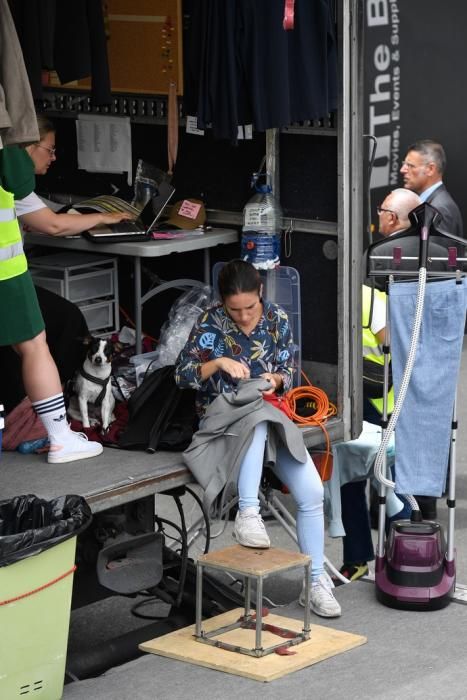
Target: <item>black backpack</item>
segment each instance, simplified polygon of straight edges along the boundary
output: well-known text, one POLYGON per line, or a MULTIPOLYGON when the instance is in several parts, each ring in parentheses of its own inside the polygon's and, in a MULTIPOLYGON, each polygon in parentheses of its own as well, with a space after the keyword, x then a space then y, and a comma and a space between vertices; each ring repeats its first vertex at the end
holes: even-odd
POLYGON ((174 378, 174 365, 170 365, 154 371, 146 376, 140 386, 135 389, 128 402, 128 410, 129 416, 127 426, 120 436, 118 442, 120 448, 136 448, 145 449, 151 453, 157 450, 182 451, 187 448, 197 427, 197 419, 195 409, 195 391, 190 389, 180 389, 176 384, 174 378))

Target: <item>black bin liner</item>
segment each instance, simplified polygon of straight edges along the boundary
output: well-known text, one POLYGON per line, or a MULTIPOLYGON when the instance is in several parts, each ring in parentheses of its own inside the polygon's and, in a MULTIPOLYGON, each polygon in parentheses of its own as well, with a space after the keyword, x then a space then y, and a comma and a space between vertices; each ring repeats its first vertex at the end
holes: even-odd
POLYGON ((46 550, 72 537, 76 536, 88 527, 92 519, 92 514, 89 506, 83 497, 76 495, 65 495, 48 501, 33 495, 32 494, 17 496, 12 499, 0 501, 0 567, 8 566, 16 562, 46 550))

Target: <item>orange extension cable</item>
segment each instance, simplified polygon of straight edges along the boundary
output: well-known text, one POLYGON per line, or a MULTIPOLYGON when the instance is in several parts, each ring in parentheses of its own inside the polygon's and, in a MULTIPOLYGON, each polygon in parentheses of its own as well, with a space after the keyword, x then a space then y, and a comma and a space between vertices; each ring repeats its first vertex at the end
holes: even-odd
POLYGON ((284 398, 291 412, 291 419, 296 423, 300 425, 315 426, 319 426, 324 434, 326 442, 326 453, 324 464, 317 466, 319 472, 323 481, 329 479, 328 470, 328 465, 331 448, 329 435, 325 427, 327 419, 337 414, 337 410, 335 405, 329 401, 327 394, 321 389, 313 385, 303 370, 301 373, 307 384, 290 390, 284 394, 284 398), (313 415, 305 417, 296 413, 297 403, 298 399, 307 399, 316 406, 316 410, 313 415))

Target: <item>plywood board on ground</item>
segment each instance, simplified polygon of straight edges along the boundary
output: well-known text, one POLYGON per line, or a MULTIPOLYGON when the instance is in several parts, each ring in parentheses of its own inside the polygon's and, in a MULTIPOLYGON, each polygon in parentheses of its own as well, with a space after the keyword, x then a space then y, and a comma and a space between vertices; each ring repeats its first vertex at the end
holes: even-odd
MULTIPOLYGON (((225 650, 197 641, 194 636, 195 626, 193 625, 144 643, 139 646, 144 651, 264 682, 269 682, 286 675, 366 643, 366 637, 317 625, 311 625, 311 639, 291 648, 296 653, 292 655, 280 656, 274 653, 258 658, 225 650)), ((226 642, 251 648, 255 647, 255 631, 239 629, 225 633, 219 638, 226 642)), ((207 632, 217 629, 235 622, 244 612, 240 607, 203 622, 203 630, 207 632)), ((270 614, 263 620, 269 624, 288 628, 298 632, 303 629, 303 621, 270 614)), ((263 632, 262 641, 264 647, 277 644, 279 637, 269 632, 263 632)))

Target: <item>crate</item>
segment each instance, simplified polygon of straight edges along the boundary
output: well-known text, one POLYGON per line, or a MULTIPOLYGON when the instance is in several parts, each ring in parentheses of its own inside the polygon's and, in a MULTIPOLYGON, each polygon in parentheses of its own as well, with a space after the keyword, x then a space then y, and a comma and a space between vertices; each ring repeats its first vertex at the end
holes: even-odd
POLYGON ((75 303, 101 297, 110 296, 114 294, 114 277, 112 269, 103 269, 91 268, 88 272, 71 276, 67 280, 63 276, 62 271, 56 270, 51 270, 44 274, 33 269, 31 271, 34 283, 70 300, 75 303))
POLYGON ((118 278, 117 258, 87 253, 66 252, 33 258, 29 263, 30 272, 35 284, 59 295, 78 305, 85 316, 90 331, 112 332, 119 329, 118 278))
POLYGON ((90 331, 105 330, 111 328, 115 329, 116 325, 114 321, 114 315, 119 312, 115 308, 115 303, 111 300, 105 301, 88 304, 78 304, 79 307, 85 318, 90 331))

